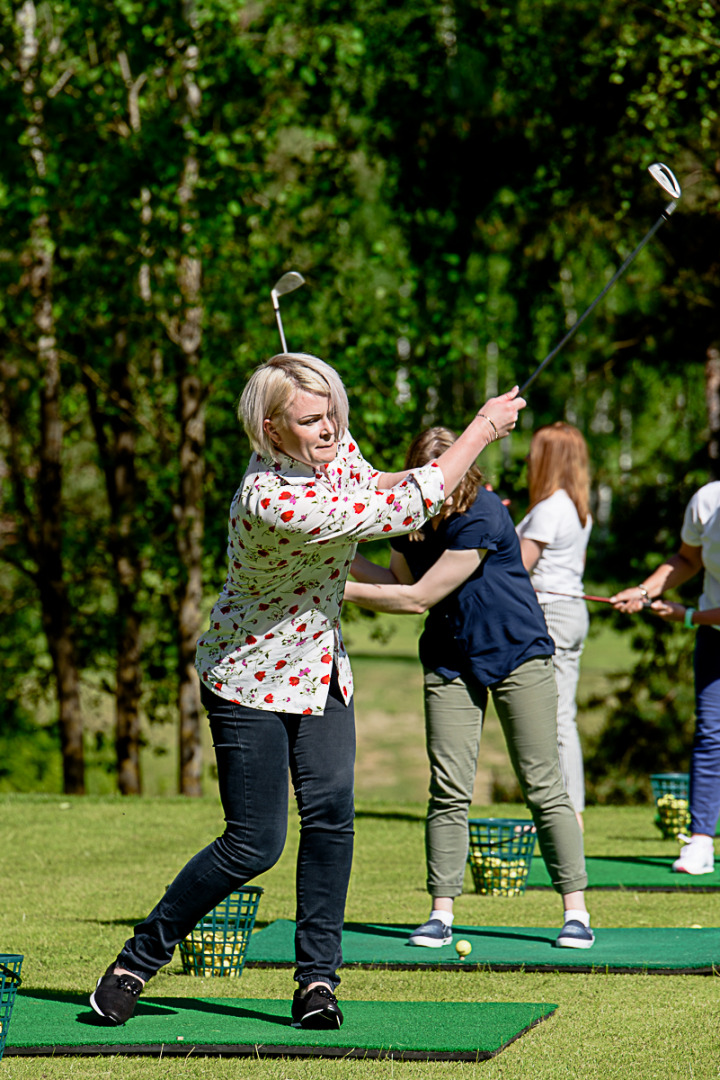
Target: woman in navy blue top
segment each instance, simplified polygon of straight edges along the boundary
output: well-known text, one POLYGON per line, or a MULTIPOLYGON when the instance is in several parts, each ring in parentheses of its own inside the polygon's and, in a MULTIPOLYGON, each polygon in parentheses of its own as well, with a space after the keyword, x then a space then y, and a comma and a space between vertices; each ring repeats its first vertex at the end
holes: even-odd
MULTIPOLYGON (((513 521, 499 497, 484 488, 482 474, 474 466, 440 511, 418 533, 393 538, 390 569, 384 569, 357 555, 351 571, 356 581, 347 583, 344 598, 371 610, 410 614, 428 612, 419 647, 423 667, 427 750, 431 769, 430 794, 426 824, 427 886, 433 902, 429 920, 410 934, 410 944, 437 947, 452 943, 453 898, 461 894, 468 847, 468 820, 488 692, 492 695, 518 781, 537 829, 540 847, 555 889, 563 896, 564 924, 555 944, 563 947, 590 948, 594 940, 583 896, 587 884, 581 831, 561 778, 557 746, 557 697, 552 660, 554 646, 522 559, 513 521)), ((455 441, 455 434, 437 426, 421 433, 408 450, 407 468, 430 462, 455 441)))

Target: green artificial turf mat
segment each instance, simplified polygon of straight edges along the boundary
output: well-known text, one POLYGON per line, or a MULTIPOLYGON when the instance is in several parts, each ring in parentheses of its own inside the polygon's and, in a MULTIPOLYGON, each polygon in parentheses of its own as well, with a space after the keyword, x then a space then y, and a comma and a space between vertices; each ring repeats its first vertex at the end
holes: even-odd
MULTIPOLYGON (((407 939, 413 927, 409 925, 346 923, 343 932, 343 965, 419 968, 433 965, 450 968, 487 967, 492 969, 575 972, 601 971, 626 974, 645 971, 660 974, 711 974, 720 964, 720 929, 647 928, 595 929, 596 941, 591 950, 554 947, 559 928, 453 926, 454 942, 464 938, 472 944, 472 951, 467 959, 460 959, 453 945, 435 949, 407 945, 407 939)), ((294 963, 294 921, 279 920, 252 935, 247 954, 246 964, 289 965, 294 963)))
POLYGON ((388 1057, 407 1059, 480 1060, 491 1057, 557 1009, 555 1004, 515 1003, 360 1001, 341 1002, 346 1020, 340 1030, 317 1032, 294 1029, 290 1024, 288 1000, 208 998, 140 998, 134 1017, 124 1026, 107 1026, 91 1009, 85 997, 50 993, 19 993, 16 1000, 8 1032, 5 1056, 102 1054, 205 1055, 388 1057))
MULTIPOLYGON (((716 868, 711 874, 695 875, 672 872, 672 864, 677 856, 605 856, 601 857, 585 857, 590 889, 630 889, 636 891, 675 891, 686 890, 710 892, 720 888, 720 861, 716 864, 716 868)), ((551 881, 542 857, 537 854, 532 861, 528 877, 528 888, 551 888, 551 881)))

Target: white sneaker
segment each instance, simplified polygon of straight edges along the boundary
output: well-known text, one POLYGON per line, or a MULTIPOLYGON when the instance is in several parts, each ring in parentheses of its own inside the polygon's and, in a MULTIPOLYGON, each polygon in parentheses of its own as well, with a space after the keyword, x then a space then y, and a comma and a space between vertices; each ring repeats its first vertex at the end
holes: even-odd
POLYGON ((700 875, 714 872, 714 855, 713 842, 710 837, 693 837, 687 841, 678 859, 674 862, 672 867, 673 871, 686 873, 694 875, 700 875))

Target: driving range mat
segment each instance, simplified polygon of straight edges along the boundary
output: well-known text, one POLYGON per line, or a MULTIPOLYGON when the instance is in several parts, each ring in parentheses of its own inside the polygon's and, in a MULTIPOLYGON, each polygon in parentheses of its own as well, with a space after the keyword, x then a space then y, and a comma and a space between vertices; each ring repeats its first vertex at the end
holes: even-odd
MULTIPOLYGON (((412 925, 345 923, 342 945, 344 966, 384 967, 411 969, 433 966, 449 969, 461 967, 506 970, 629 973, 648 972, 659 974, 711 974, 720 967, 720 928, 641 928, 595 929, 596 942, 591 949, 558 948, 554 944, 560 928, 453 926, 453 944, 438 949, 408 945, 412 925), (469 941, 473 949, 467 959, 461 959, 455 950, 454 943, 461 939, 469 941)), ((267 966, 294 965, 294 921, 279 920, 252 935, 248 946, 246 964, 267 966)))
MULTIPOLYGON (((673 891, 713 892, 720 888, 720 859, 716 864, 716 868, 711 874, 695 875, 672 872, 672 864, 678 856, 609 856, 605 857, 586 857, 586 867, 588 875, 588 889, 626 889, 636 891, 673 891)), ((532 860, 528 877, 527 889, 552 888, 550 878, 541 855, 536 855, 532 860)))
POLYGON ((92 1011, 85 996, 20 992, 16 998, 4 1056, 89 1055, 107 1054, 209 1056, 303 1056, 479 1061, 493 1056, 555 1011, 557 1004, 518 1003, 341 1001, 345 1019, 342 1027, 334 1031, 308 1031, 291 1027, 288 1000, 207 998, 140 998, 134 1017, 123 1026, 108 1026, 92 1011))

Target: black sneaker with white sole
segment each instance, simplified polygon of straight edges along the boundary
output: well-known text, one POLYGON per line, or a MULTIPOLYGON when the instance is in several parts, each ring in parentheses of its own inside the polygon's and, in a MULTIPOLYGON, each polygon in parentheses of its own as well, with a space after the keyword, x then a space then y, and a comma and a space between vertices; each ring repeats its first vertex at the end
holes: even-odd
POLYGON ((339 1007, 335 996, 328 987, 321 985, 307 991, 300 989, 296 990, 293 997, 291 1013, 293 1027, 313 1030, 334 1029, 339 1028, 343 1022, 343 1015, 339 1007))
POLYGON ((115 962, 98 981, 96 988, 90 998, 90 1004, 96 1013, 113 1024, 122 1025, 133 1015, 137 1002, 138 997, 144 987, 143 981, 128 974, 114 975, 115 962))

